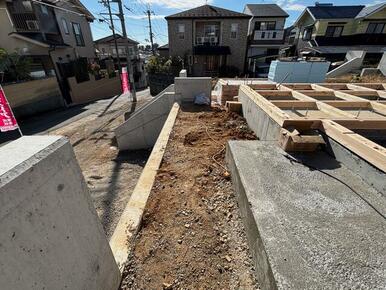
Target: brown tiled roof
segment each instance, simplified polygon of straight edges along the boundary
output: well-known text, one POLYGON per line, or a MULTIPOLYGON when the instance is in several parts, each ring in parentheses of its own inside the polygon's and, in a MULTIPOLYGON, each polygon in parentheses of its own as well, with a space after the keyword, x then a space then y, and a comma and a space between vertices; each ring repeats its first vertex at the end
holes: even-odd
POLYGON ((198 7, 188 10, 175 14, 165 17, 166 20, 173 19, 180 19, 203 18, 252 18, 250 17, 252 16, 241 13, 209 5, 205 5, 198 7))

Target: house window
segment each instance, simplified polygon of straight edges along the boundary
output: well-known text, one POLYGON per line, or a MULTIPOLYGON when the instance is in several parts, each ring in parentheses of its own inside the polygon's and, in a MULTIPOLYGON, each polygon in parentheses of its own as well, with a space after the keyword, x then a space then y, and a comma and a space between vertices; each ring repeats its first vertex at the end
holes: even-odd
POLYGON ((76 41, 77 46, 85 46, 84 39, 82 33, 80 24, 76 23, 72 23, 73 30, 76 41))
POLYGON ((68 24, 67 23, 66 19, 62 18, 62 20, 61 18, 62 24, 65 34, 69 34, 68 24))
POLYGON ((276 38, 277 33, 276 32, 276 31, 272 33, 272 38, 276 38))
POLYGON ((48 15, 48 10, 46 5, 40 5, 41 7, 41 12, 46 15, 48 15))
POLYGON ((218 29, 218 25, 205 25, 205 36, 208 37, 213 36, 217 36, 218 29))
POLYGON ((326 30, 326 32, 325 36, 328 37, 340 37, 342 33, 343 29, 343 26, 328 26, 326 30))
POLYGON ((267 22, 255 22, 255 30, 275 30, 276 26, 276 22, 274 21, 269 21, 267 22))
POLYGON ((184 39, 185 33, 185 24, 178 24, 178 35, 179 39, 184 39))
POLYGON ((231 26, 231 37, 232 39, 236 39, 237 38, 238 28, 238 23, 232 23, 231 26))
POLYGON ((261 38, 264 39, 265 37, 265 32, 262 32, 261 34, 261 38))
POLYGON ((102 48, 102 53, 105 54, 106 52, 105 48, 102 48))
POLYGON ((379 34, 383 33, 384 27, 385 27, 385 23, 369 23, 367 30, 367 33, 370 34, 379 34))

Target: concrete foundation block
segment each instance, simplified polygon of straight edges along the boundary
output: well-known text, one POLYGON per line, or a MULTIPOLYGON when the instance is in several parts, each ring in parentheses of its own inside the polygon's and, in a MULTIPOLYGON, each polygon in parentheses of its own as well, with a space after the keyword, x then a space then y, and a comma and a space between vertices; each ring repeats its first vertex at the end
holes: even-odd
POLYGON ((106 237, 95 210, 87 187, 71 146, 65 138, 52 136, 36 136, 32 137, 23 137, 0 148, 0 288, 16 290, 35 289, 117 289, 120 283, 120 273, 113 256, 106 237))
POLYGON ((386 200, 377 190, 371 187, 357 175, 324 152, 311 153, 287 154, 278 147, 275 142, 251 141, 230 141, 227 147, 226 160, 231 172, 232 180, 246 231, 250 250, 253 256, 258 281, 261 289, 382 289, 386 288, 386 225, 384 218, 386 211, 386 200))

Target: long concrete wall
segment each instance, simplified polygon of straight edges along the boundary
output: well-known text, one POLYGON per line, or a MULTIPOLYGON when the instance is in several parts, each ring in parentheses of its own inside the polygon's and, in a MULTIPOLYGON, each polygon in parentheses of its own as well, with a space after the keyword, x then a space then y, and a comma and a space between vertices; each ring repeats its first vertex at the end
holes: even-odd
POLYGON ((153 147, 159 135, 169 113, 171 108, 175 102, 179 103, 193 103, 195 96, 204 93, 207 97, 211 98, 211 78, 201 77, 177 77, 175 80, 175 84, 170 86, 158 95, 148 104, 142 108, 133 115, 124 123, 115 130, 119 150, 135 150, 149 148, 153 147))
POLYGON ((249 127, 251 128, 259 139, 259 140, 272 141, 278 140, 279 135, 281 127, 273 120, 269 116, 269 115, 253 102, 253 101, 244 91, 240 90, 239 93, 239 100, 242 104, 243 115, 247 122, 249 127))
POLYGON ((48 136, 22 137, 0 148, 0 285, 1 289, 23 290, 28 289, 118 289, 120 282, 120 274, 89 194, 88 189, 70 143, 64 137, 48 136))
POLYGON ((174 85, 171 85, 158 95, 149 103, 134 114, 124 123, 115 129, 115 135, 117 140, 118 146, 120 150, 133 150, 144 149, 153 147, 172 107, 174 103, 178 101, 174 92, 174 85))

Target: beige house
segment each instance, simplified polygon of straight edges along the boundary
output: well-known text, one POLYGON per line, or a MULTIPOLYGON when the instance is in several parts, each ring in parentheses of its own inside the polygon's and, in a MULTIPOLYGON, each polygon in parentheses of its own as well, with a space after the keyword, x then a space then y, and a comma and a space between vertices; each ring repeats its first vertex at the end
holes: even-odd
POLYGON ((279 50, 284 46, 285 36, 284 30, 286 19, 289 15, 281 8, 276 4, 247 4, 244 9, 244 13, 252 16, 252 17, 249 23, 248 36, 248 51, 247 56, 248 72, 250 77, 267 77, 271 61, 276 59, 279 54, 279 50))
POLYGON ((194 76, 215 76, 222 75, 235 76, 244 74, 246 58, 248 26, 250 17, 252 16, 209 5, 205 5, 165 17, 168 23, 169 47, 169 56, 174 57, 181 57, 185 62, 189 75, 194 76))
POLYGON ((369 53, 381 55, 385 51, 386 45, 386 2, 371 6, 358 5, 350 6, 335 6, 332 4, 318 4, 306 8, 294 24, 294 29, 288 42, 295 46, 298 53, 306 52, 328 57, 332 59, 344 56, 348 51, 357 50, 361 50, 369 53))
POLYGON ((96 58, 90 26, 94 18, 90 12, 77 0, 54 0, 41 2, 33 1, 16 0, 10 1, 0 0, 0 46, 10 52, 16 51, 22 55, 28 56, 33 60, 32 75, 42 77, 56 74, 61 91, 67 103, 72 103, 69 85, 67 78, 76 76, 79 82, 83 81, 88 78, 87 69, 88 63, 96 58))

